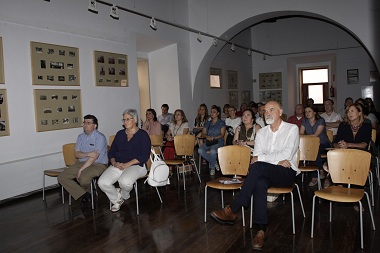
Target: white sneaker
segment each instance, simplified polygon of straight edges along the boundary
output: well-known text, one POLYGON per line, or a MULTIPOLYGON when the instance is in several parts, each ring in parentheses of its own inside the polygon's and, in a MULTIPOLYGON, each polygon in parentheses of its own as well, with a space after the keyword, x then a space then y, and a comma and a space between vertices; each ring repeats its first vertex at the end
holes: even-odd
POLYGON ((313 179, 310 181, 309 186, 309 187, 313 187, 317 185, 318 183, 318 181, 316 177, 315 180, 313 179))
POLYGON ((215 175, 215 168, 210 168, 210 174, 211 176, 215 175))
POLYGON ((220 171, 220 168, 218 164, 216 162, 215 166, 215 169, 218 171, 220 171))
POLYGON ((121 206, 124 202, 124 199, 121 194, 121 190, 119 187, 117 190, 118 197, 118 201, 114 204, 112 205, 111 210, 113 212, 117 212, 119 211, 121 206))

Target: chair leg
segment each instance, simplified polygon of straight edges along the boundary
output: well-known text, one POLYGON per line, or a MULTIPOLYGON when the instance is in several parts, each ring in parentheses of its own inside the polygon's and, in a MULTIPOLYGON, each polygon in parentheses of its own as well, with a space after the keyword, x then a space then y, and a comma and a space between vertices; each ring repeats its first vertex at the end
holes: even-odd
POLYGON ((161 203, 162 205, 163 203, 161 196, 157 187, 155 187, 157 193, 161 203))
POLYGON ((93 191, 94 178, 91 182, 90 186, 91 196, 91 206, 93 211, 94 209, 94 195, 93 197, 94 194, 93 193, 94 189, 93 191))
POLYGON ((242 217, 243 227, 245 227, 245 217, 244 212, 244 208, 242 205, 242 217))
POLYGON ((199 172, 197 167, 196 164, 195 160, 193 159, 191 159, 191 163, 194 165, 198 179, 201 184, 200 173, 201 172, 199 172))
POLYGON ((252 218, 253 214, 253 195, 251 195, 251 199, 250 212, 250 228, 252 228, 253 218, 252 220, 253 216, 252 218))
POLYGON ((363 216, 362 218, 363 214, 362 205, 361 201, 357 201, 359 202, 359 207, 360 223, 360 229, 361 245, 361 249, 363 249, 364 248, 363 243, 363 216))
POLYGON ((223 190, 221 190, 221 194, 222 208, 226 207, 224 205, 224 197, 223 190))
POLYGON ((375 157, 376 161, 376 167, 375 165, 376 170, 376 174, 378 182, 379 187, 380 186, 380 182, 379 167, 379 158, 377 157, 375 157))
POLYGON ((369 198, 368 193, 365 192, 365 193, 367 200, 368 204, 368 208, 370 213, 372 224, 373 230, 377 229, 375 228, 375 224, 374 222, 372 210, 370 205, 370 201, 369 198))
POLYGON ((300 192, 299 187, 296 183, 295 186, 296 186, 299 198, 301 207, 303 214, 304 219, 306 217, 304 209, 303 203, 300 192))
POLYGON ((330 212, 329 217, 329 221, 331 224, 332 220, 332 203, 330 200, 329 207, 329 214, 330 212))
POLYGON ((293 192, 290 192, 291 197, 292 211, 292 220, 293 234, 295 234, 295 225, 294 210, 294 201, 293 192))
POLYGON ((65 187, 61 186, 61 190, 62 200, 62 204, 66 203, 65 202, 64 192, 64 188, 65 187))
POLYGON ((204 200, 205 198, 204 202, 205 200, 204 207, 205 205, 204 214, 204 221, 206 224, 206 219, 207 205, 207 184, 205 187, 205 196, 204 200))
POLYGON ((186 190, 186 186, 185 175, 186 174, 185 171, 185 166, 183 162, 182 164, 183 168, 182 166, 183 169, 182 174, 183 179, 184 191, 186 190))
POLYGON ((312 215, 311 230, 311 238, 313 238, 314 221, 315 205, 315 201, 316 195, 313 196, 312 211, 312 215))
POLYGON ((374 182, 373 175, 372 171, 369 171, 368 182, 369 180, 370 191, 372 203, 372 206, 374 206, 374 191, 373 186, 374 182))
POLYGON ((136 199, 136 203, 137 215, 139 215, 139 208, 138 197, 137 180, 134 184, 136 199))
POLYGON ((42 188, 43 194, 43 202, 45 199, 45 174, 43 174, 43 190, 42 188))
POLYGON ((69 194, 69 206, 71 206, 71 194, 69 194))

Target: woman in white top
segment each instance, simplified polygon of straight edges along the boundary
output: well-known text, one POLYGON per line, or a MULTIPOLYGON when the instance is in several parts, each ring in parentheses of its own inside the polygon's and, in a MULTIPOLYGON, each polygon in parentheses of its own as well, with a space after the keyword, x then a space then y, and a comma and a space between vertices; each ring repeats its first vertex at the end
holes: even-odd
POLYGON ((226 130, 228 134, 226 140, 226 145, 231 145, 233 144, 233 140, 236 129, 241 123, 241 118, 237 116, 236 115, 236 108, 233 106, 229 106, 228 110, 229 118, 226 118, 225 122, 226 126, 226 130))
POLYGON ((168 141, 172 141, 176 135, 181 135, 188 134, 189 132, 189 128, 188 121, 183 111, 179 109, 177 109, 174 113, 173 121, 170 123, 168 133, 167 131, 166 137, 168 141))

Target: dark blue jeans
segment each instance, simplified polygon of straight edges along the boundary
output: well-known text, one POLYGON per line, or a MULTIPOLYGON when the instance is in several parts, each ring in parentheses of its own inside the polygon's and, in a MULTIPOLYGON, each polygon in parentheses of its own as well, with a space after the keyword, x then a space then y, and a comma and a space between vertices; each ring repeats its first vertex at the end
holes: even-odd
POLYGON ((246 178, 239 195, 235 197, 232 207, 232 212, 237 213, 241 208, 241 206, 249 207, 251 195, 253 195, 254 224, 268 224, 267 209, 267 191, 269 187, 287 187, 293 184, 296 178, 296 171, 290 168, 285 168, 285 167, 264 162, 256 162, 250 165, 249 173, 246 178))

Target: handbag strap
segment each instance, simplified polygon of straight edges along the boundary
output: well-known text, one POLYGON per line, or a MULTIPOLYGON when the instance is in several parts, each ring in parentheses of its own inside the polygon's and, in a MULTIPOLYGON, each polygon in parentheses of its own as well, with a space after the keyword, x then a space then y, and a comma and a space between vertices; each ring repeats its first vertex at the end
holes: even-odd
POLYGON ((152 163, 155 161, 159 161, 163 160, 161 159, 160 158, 156 153, 153 146, 152 148, 151 146, 151 152, 153 155, 153 160, 151 155, 150 157, 152 163))

